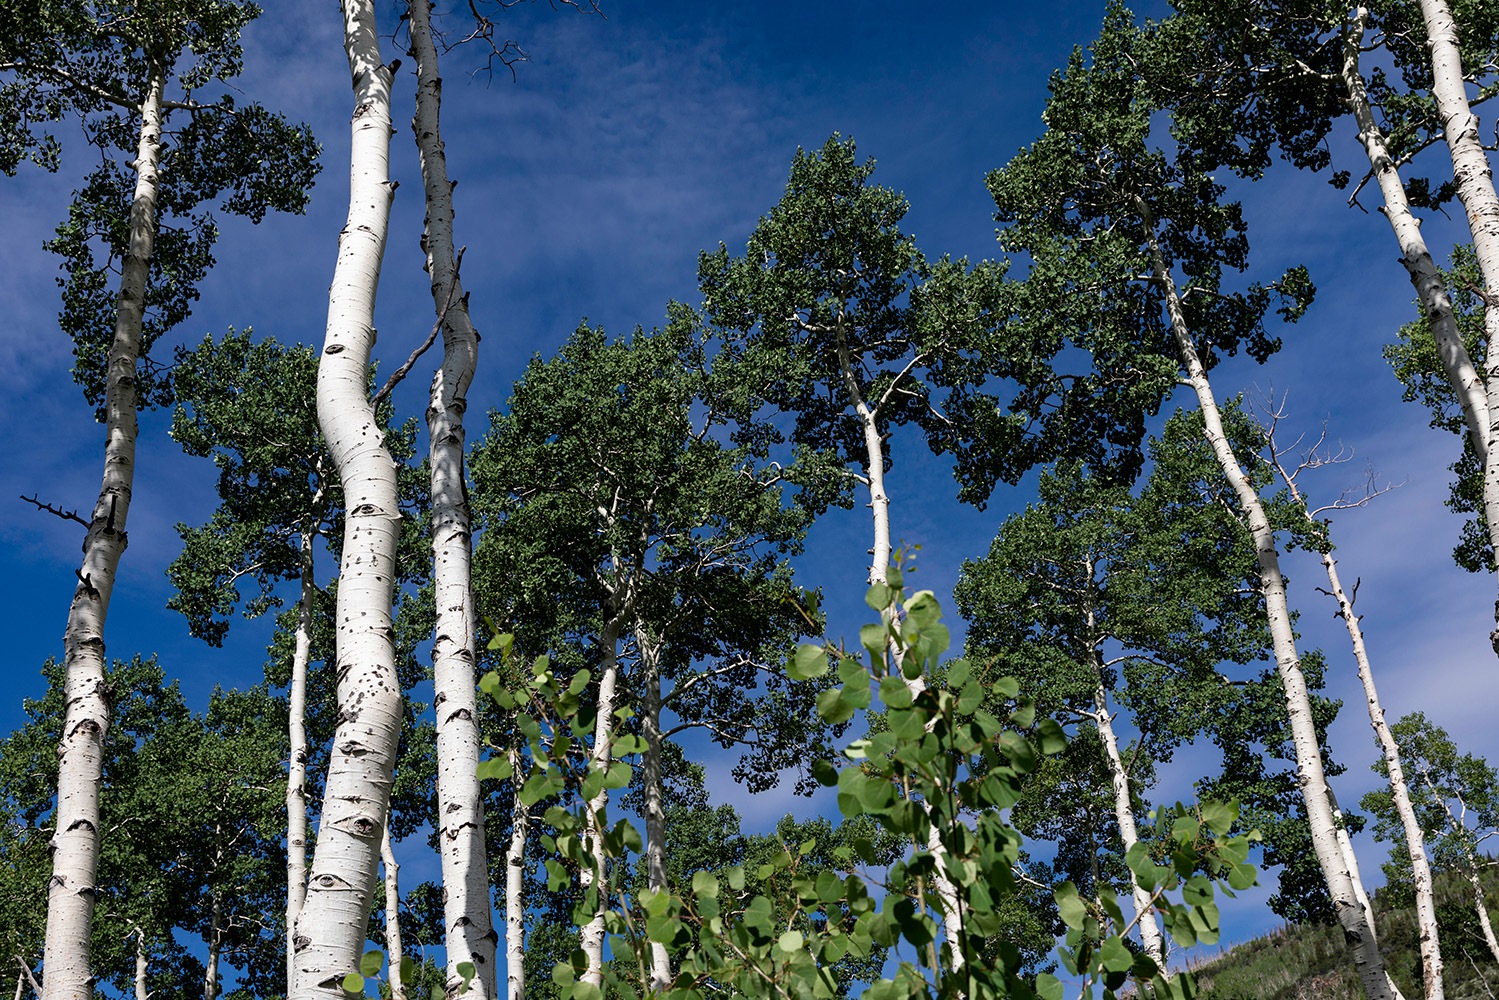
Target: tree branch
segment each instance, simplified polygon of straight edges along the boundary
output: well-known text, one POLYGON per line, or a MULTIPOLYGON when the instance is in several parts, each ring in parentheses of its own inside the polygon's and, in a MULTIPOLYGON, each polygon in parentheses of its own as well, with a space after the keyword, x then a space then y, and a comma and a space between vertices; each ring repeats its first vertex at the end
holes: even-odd
POLYGON ((32 504, 40 510, 53 515, 61 519, 75 522, 87 528, 91 527, 90 522, 82 518, 77 511, 66 511, 62 509, 40 501, 36 496, 28 497, 23 495, 18 498, 32 504))
POLYGON ((446 319, 447 312, 454 302, 454 294, 459 286, 459 272, 466 246, 458 251, 455 260, 453 277, 436 320, 426 339, 390 377, 384 385, 371 399, 371 407, 377 407, 388 397, 390 393, 409 372, 416 362, 433 344, 446 319))

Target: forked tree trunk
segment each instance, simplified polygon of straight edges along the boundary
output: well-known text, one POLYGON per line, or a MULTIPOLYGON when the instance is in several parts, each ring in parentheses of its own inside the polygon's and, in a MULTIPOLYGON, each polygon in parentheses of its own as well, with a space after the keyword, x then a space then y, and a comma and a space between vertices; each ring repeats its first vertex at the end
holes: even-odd
POLYGON ((140 355, 145 291, 156 229, 165 67, 153 66, 142 106, 128 249, 123 259, 113 338, 107 360, 105 407, 106 437, 102 482, 84 544, 84 556, 69 612, 65 636, 65 712, 58 752, 58 790, 51 844, 53 870, 48 885, 43 1000, 78 1000, 92 996, 90 937, 100 843, 99 805, 103 751, 110 711, 106 693, 104 628, 118 564, 127 542, 126 530, 134 479, 137 430, 136 371, 140 355))
POLYGON ((404 954, 401 933, 399 910, 400 901, 399 882, 399 865, 395 857, 389 829, 389 813, 381 839, 381 859, 384 873, 385 913, 388 978, 392 1000, 406 1000, 405 986, 399 972, 404 954))
POLYGON ((400 525, 395 469, 367 394, 375 296, 393 192, 388 176, 391 71, 381 62, 372 0, 344 0, 345 43, 355 95, 352 125, 350 207, 330 291, 326 338, 318 375, 317 404, 320 426, 342 482, 347 508, 336 615, 338 715, 308 890, 295 935, 295 984, 289 1000, 344 1000, 341 978, 357 970, 365 939, 401 724, 402 697, 395 669, 392 617, 396 546, 400 525))
MULTIPOLYGON (((640 695, 642 702, 641 731, 646 746, 641 759, 644 817, 646 830, 645 847, 648 887, 658 893, 668 890, 665 863, 665 835, 666 829, 661 765, 662 739, 660 720, 661 707, 660 646, 643 627, 636 626, 635 637, 640 659, 640 695)), ((652 941, 651 946, 651 964, 650 987, 652 991, 665 992, 672 979, 670 959, 664 944, 652 941)))
POLYGON ((1146 235, 1153 279, 1163 291, 1172 331, 1188 384, 1195 392, 1203 418, 1205 435, 1226 478, 1234 491, 1254 542, 1277 670, 1283 687, 1302 794, 1307 813, 1312 841, 1336 914, 1353 951, 1356 970, 1369 1000, 1392 1000, 1401 996, 1386 974, 1371 922, 1367 917, 1338 838, 1338 826, 1323 765, 1306 682, 1299 659, 1274 534, 1257 491, 1247 477, 1224 432, 1219 408, 1183 313, 1176 286, 1155 237, 1153 216, 1143 197, 1135 200, 1146 235))
POLYGON ((506 855, 506 947, 508 1000, 525 1000, 524 956, 525 952, 525 910, 524 893, 525 855, 530 813, 520 797, 521 756, 518 748, 513 748, 508 752, 512 773, 512 787, 514 791, 511 820, 511 836, 506 855))
MULTIPOLYGON (((1401 822, 1412 873, 1425 1000, 1440 1000, 1444 997, 1443 970, 1431 871, 1424 844, 1424 835, 1412 804, 1397 744, 1386 720, 1375 683, 1360 620, 1341 582, 1336 563, 1330 552, 1323 552, 1321 558, 1329 583, 1329 591, 1337 603, 1349 635, 1365 697, 1370 722, 1382 751, 1394 806, 1401 822)), ((1288 488, 1291 497, 1311 523, 1315 522, 1292 474, 1282 465, 1271 441, 1270 453, 1277 472, 1288 488)))
POLYGON ((286 985, 289 995, 294 979, 294 930, 306 896, 307 878, 306 868, 307 800, 306 780, 308 751, 305 722, 307 674, 311 648, 311 633, 316 595, 313 548, 315 532, 310 520, 302 526, 299 539, 300 573, 300 600, 289 690, 289 737, 290 747, 286 796, 287 826, 287 893, 285 927, 286 985))
MULTIPOLYGON (((1495 191, 1490 164, 1479 134, 1479 121, 1470 108, 1463 72, 1456 25, 1448 0, 1420 0, 1433 70, 1433 92, 1452 164, 1454 188, 1466 214, 1487 295, 1499 295, 1499 198, 1495 191)), ((1484 500, 1491 541, 1499 540, 1499 448, 1490 447, 1484 454, 1484 500)), ((1489 425, 1487 440, 1492 444, 1499 433, 1499 350, 1489 349, 1485 362, 1484 379, 1487 393, 1489 425)), ((1499 344, 1499 309, 1485 309, 1485 337, 1488 345, 1499 344)), ((1490 642, 1499 655, 1499 601, 1495 601, 1495 627, 1490 642)), ((1499 544, 1494 549, 1499 560, 1499 544)))
POLYGON ((480 746, 475 674, 476 634, 471 582, 471 531, 464 468, 466 393, 475 372, 478 339, 457 274, 454 246, 452 192, 439 124, 441 83, 427 0, 409 2, 411 49, 417 63, 418 83, 413 129, 420 156, 425 191, 426 227, 423 241, 434 301, 442 329, 445 357, 432 382, 426 420, 428 425, 436 618, 433 649, 440 860, 443 889, 447 984, 450 994, 464 983, 457 966, 470 963, 476 971, 466 995, 474 1000, 493 1000, 496 992, 496 937, 492 922, 482 802, 477 772, 480 746))
MULTIPOLYGON (((847 344, 844 323, 841 319, 836 325, 837 351, 846 397, 859 419, 865 443, 865 468, 874 532, 869 578, 870 584, 885 583, 893 551, 889 519, 889 498, 884 486, 885 451, 877 417, 860 390, 847 344)), ((954 973, 963 966, 962 917, 957 890, 943 866, 944 851, 939 830, 934 823, 930 828, 927 849, 936 862, 933 888, 940 901, 942 920, 954 973)), ((925 689, 925 679, 904 680, 914 697, 925 689)), ((889 612, 894 616, 898 610, 898 603, 893 602, 889 612)), ((899 652, 894 651, 898 667, 901 659, 899 652)))
MULTIPOLYGON (((604 850, 602 822, 608 802, 608 789, 602 788, 587 801, 583 838, 593 865, 584 865, 579 881, 586 895, 591 888, 597 893, 594 915, 580 931, 580 947, 586 957, 586 968, 580 979, 601 988, 603 979, 603 948, 609 895, 604 850)), ((612 741, 618 672, 618 650, 620 619, 616 613, 600 634, 601 659, 594 744, 590 757, 590 769, 608 769, 612 758, 612 741)))

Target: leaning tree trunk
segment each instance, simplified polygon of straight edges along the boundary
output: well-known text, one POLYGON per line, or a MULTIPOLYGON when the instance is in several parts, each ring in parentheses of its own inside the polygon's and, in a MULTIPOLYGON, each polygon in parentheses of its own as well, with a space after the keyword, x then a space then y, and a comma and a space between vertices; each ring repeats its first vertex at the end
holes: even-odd
MULTIPOLYGON (((861 392, 848 347, 844 321, 841 317, 835 329, 838 359, 846 397, 859 419, 866 447, 865 466, 874 531, 869 578, 870 584, 885 583, 893 551, 889 519, 889 498, 884 485, 885 452, 876 414, 861 392)), ((960 970, 964 962, 962 923, 958 893, 941 860, 945 852, 941 843, 941 832, 934 823, 929 830, 927 849, 936 862, 934 889, 941 903, 943 928, 948 942, 953 972, 960 970)), ((925 689, 924 678, 905 681, 913 696, 925 689)), ((890 615, 898 614, 897 598, 892 600, 890 615)), ((898 665, 901 658, 898 650, 892 650, 898 665)))
POLYGON ((384 904, 389 982, 392 1000, 406 1000, 405 983, 401 980, 400 971, 404 954, 401 934, 399 908, 400 902, 399 879, 399 865, 395 857, 389 827, 389 813, 381 839, 381 859, 384 876, 384 904))
POLYGON ((1302 794, 1308 817, 1312 841, 1338 919, 1354 952, 1355 968, 1369 1000, 1394 1000, 1401 996, 1386 974, 1373 927, 1361 902, 1343 850, 1338 841, 1338 825, 1330 797, 1306 682, 1299 659, 1274 534, 1259 496, 1242 468, 1223 429, 1219 408, 1183 313, 1176 286, 1155 237, 1153 216, 1144 198, 1136 198, 1151 260, 1152 278, 1164 294, 1171 327, 1188 383, 1196 394, 1204 421, 1204 433, 1224 474, 1235 493, 1254 542, 1277 670, 1283 687, 1302 794))
MULTIPOLYGON (((1365 696, 1370 722, 1382 751, 1394 806, 1401 822, 1412 872, 1425 1000, 1440 1000, 1444 997, 1443 970, 1431 869, 1424 844, 1424 834, 1411 801, 1397 743, 1386 720, 1377 690, 1359 616, 1355 613, 1352 601, 1342 586, 1336 562, 1329 551, 1324 551, 1320 557, 1329 582, 1329 592, 1336 602, 1347 629, 1365 696)), ((1292 499, 1312 526, 1318 525, 1293 476, 1281 463, 1271 432, 1266 431, 1270 460, 1292 499)), ((1352 846, 1350 841, 1346 848, 1352 859, 1352 846)))
POLYGON ((51 845, 53 869, 48 885, 43 1000, 77 1000, 93 996, 90 941, 100 840, 99 807, 103 750, 110 714, 106 691, 104 628, 118 564, 127 542, 126 528, 133 488, 137 426, 136 373, 141 347, 145 291, 156 229, 165 69, 154 64, 142 108, 136 167, 137 179, 131 208, 129 245, 123 259, 113 338, 108 356, 105 404, 106 442, 101 490, 93 510, 65 633, 65 712, 58 752, 58 791, 51 845))
MULTIPOLYGON (((593 915, 580 931, 580 948, 586 957, 586 968, 580 979, 601 988, 603 980, 603 949, 605 933, 605 914, 608 908, 608 875, 604 854, 603 822, 608 800, 608 788, 601 787, 586 803, 584 841, 589 857, 580 874, 580 882, 585 894, 591 890, 596 891, 596 903, 593 915)), ((618 674, 618 656, 617 645, 621 626, 619 616, 611 612, 611 618, 600 635, 601 659, 594 744, 590 757, 590 770, 605 770, 610 766, 618 674)))
POLYGON ((289 690, 289 736, 290 748, 286 794, 287 828, 287 895, 285 921, 286 986, 288 995, 293 985, 295 964, 294 929, 306 897, 307 881, 306 871, 307 797, 306 781, 308 752, 305 722, 307 673, 310 660, 312 627, 316 595, 313 548, 315 531, 310 518, 301 527, 299 543, 300 569, 300 600, 289 690))
MULTIPOLYGON (((1464 208, 1487 295, 1499 295, 1499 198, 1495 192, 1490 165, 1479 134, 1479 122, 1469 106, 1455 21, 1448 0, 1420 0, 1433 69, 1433 92, 1452 164, 1454 188, 1464 208)), ((1499 342, 1499 308, 1485 309, 1485 338, 1491 347, 1485 360, 1484 380, 1487 392, 1489 425, 1487 439, 1491 444, 1499 431, 1499 351, 1491 348, 1499 342)), ((1499 448, 1488 448, 1484 455, 1484 501, 1491 541, 1499 542, 1499 448)), ((1499 600, 1495 605, 1495 627, 1490 642, 1499 655, 1499 600)), ((1494 552, 1499 560, 1499 543, 1494 552)))
POLYGON ((350 207, 331 287, 325 346, 319 366, 317 396, 319 422, 342 483, 347 509, 336 613, 336 654, 338 715, 307 895, 295 932, 295 981, 290 1000, 343 1000, 342 977, 357 970, 365 939, 401 724, 401 693, 395 669, 392 617, 396 546, 400 525, 395 469, 367 394, 375 296, 393 191, 388 175, 391 71, 380 60, 372 0, 344 0, 345 44, 356 98, 352 126, 350 207))
MULTIPOLYGON (((1359 131, 1358 138, 1366 154, 1384 202, 1384 212, 1400 247, 1403 262, 1415 290, 1449 383, 1460 404, 1474 450, 1481 460, 1486 457, 1490 438, 1489 406, 1484 381, 1477 371, 1458 329, 1450 296, 1427 247, 1384 134, 1375 119, 1359 66, 1360 53, 1368 11, 1360 7, 1344 36, 1343 83, 1359 131)), ((1499 495, 1485 501, 1485 510, 1493 515, 1499 504, 1499 495)), ((1499 530, 1499 516, 1490 516, 1491 530, 1499 530)))
MULTIPOLYGON (((665 816, 661 766, 662 762, 660 646, 643 627, 636 627, 635 636, 641 665, 639 691, 642 702, 641 731, 646 746, 641 759, 642 785, 646 833, 645 848, 648 887, 655 892, 664 892, 668 889, 665 865, 665 816)), ((666 992, 672 979, 670 959, 664 944, 652 941, 650 987, 653 992, 666 992)))
POLYGON ((478 340, 459 281, 454 253, 452 192, 439 125, 441 83, 427 0, 408 3, 412 52, 417 62, 418 84, 413 129, 420 155, 425 190, 426 226, 423 243, 444 345, 444 361, 433 379, 426 417, 428 427, 436 617, 433 648, 440 855, 444 905, 447 984, 450 996, 464 981, 457 971, 459 964, 473 965, 475 972, 467 995, 476 1000, 493 1000, 496 993, 496 937, 492 922, 482 802, 477 772, 480 746, 475 674, 476 646, 471 580, 471 526, 465 486, 464 455, 466 393, 475 372, 478 340))
POLYGON ((506 947, 508 1000, 525 1000, 524 956, 525 952, 525 904, 524 899, 525 855, 529 822, 529 812, 520 795, 521 755, 518 748, 512 748, 508 754, 511 767, 513 796, 511 820, 511 836, 506 855, 506 947))

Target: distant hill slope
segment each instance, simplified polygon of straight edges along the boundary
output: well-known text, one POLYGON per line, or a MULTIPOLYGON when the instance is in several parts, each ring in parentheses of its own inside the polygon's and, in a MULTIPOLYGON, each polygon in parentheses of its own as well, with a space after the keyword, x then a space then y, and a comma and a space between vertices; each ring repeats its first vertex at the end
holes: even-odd
MULTIPOLYGON (((1241 945, 1192 969, 1200 1000, 1365 1000, 1338 926, 1289 926, 1241 945)), ((1491 1000, 1499 996, 1499 964, 1494 961, 1483 939, 1473 907, 1471 887, 1465 877, 1445 873, 1437 878, 1437 900, 1446 1000, 1491 1000)), ((1393 907, 1392 893, 1381 891, 1375 899, 1377 929, 1388 970, 1407 1000, 1419 1000, 1423 995, 1413 907, 1393 907)), ((1499 863, 1492 863, 1482 877, 1491 921, 1499 925, 1499 863)))

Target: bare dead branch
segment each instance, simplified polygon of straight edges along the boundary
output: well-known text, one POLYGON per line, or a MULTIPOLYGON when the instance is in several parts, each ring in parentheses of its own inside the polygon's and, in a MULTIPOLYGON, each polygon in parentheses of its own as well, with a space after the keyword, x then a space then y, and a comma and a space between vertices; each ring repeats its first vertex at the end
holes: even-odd
POLYGON ((455 292, 459 286, 459 273, 463 257, 466 250, 466 246, 457 251, 454 267, 454 275, 432 328, 424 342, 412 353, 405 363, 396 370, 371 400, 371 407, 377 407, 404 378, 420 358, 433 344, 446 319, 448 311, 453 304, 455 292))
POLYGON ((90 522, 86 520, 76 511, 67 511, 40 501, 36 496, 28 497, 21 495, 19 499, 32 504, 40 510, 53 515, 63 520, 75 522, 86 528, 90 528, 90 522))

